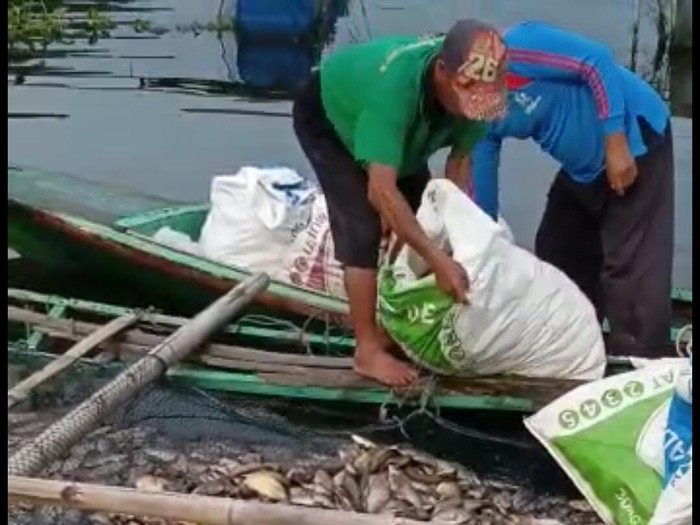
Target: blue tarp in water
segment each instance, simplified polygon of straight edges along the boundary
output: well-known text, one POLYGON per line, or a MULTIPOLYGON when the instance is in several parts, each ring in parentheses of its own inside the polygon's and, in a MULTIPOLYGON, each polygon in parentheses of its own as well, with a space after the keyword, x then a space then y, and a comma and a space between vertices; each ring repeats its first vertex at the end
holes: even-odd
POLYGON ((314 62, 313 51, 309 45, 301 42, 264 42, 245 39, 238 39, 237 65, 240 79, 247 84, 256 88, 279 88, 292 90, 300 86, 308 78, 314 62))
POLYGON ((243 34, 259 37, 292 37, 301 36, 311 31, 316 20, 318 9, 318 0, 236 0, 233 14, 237 30, 243 34))

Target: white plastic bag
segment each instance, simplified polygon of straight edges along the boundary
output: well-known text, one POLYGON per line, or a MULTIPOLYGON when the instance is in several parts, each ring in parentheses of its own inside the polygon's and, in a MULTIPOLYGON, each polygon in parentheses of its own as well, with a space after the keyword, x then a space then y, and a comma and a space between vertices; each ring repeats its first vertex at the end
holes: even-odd
POLYGON ((408 245, 402 249, 393 267, 382 269, 379 306, 381 320, 394 339, 402 345, 408 355, 428 367, 444 373, 467 372, 478 374, 515 374, 534 377, 554 377, 590 380, 602 377, 605 369, 605 354, 601 330, 593 307, 577 286, 559 270, 513 244, 504 226, 492 220, 465 194, 447 179, 435 179, 428 184, 417 217, 429 237, 437 244, 451 249, 454 260, 464 267, 470 279, 469 305, 455 304, 437 288, 433 275, 421 277, 429 268, 408 245))
POLYGON ((325 197, 321 193, 314 201, 311 217, 307 227, 298 234, 288 251, 284 260, 284 279, 295 285, 313 289, 340 298, 346 297, 343 279, 343 270, 341 264, 335 259, 333 238, 331 232, 325 197))
POLYGON ((282 261, 285 253, 298 233, 306 227, 310 218, 313 201, 317 191, 293 170, 286 168, 267 168, 243 167, 236 174, 218 176, 213 179, 211 187, 211 208, 201 232, 199 242, 201 253, 207 257, 228 264, 270 273, 275 277, 283 271, 282 261))
POLYGON ((193 241, 192 240, 189 235, 173 229, 167 226, 163 226, 151 237, 157 242, 184 252, 199 255, 200 251, 199 244, 193 241))

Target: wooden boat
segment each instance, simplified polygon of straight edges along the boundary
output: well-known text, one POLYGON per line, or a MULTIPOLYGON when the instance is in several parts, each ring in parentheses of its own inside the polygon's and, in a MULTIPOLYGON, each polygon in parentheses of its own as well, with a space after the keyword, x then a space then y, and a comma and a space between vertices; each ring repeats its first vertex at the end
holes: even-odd
MULTIPOLYGON (((150 237, 164 225, 197 239, 208 210, 208 204, 179 204, 83 180, 72 176, 18 168, 8 168, 8 245, 19 253, 25 261, 50 264, 52 270, 128 289, 138 302, 167 306, 177 305, 178 314, 193 315, 227 290, 252 274, 246 269, 221 264, 156 242, 150 237)), ((314 291, 275 281, 259 298, 260 312, 298 321, 314 317, 342 324, 346 322, 347 306, 344 301, 314 291)))
MULTIPOLYGON (((350 355, 355 342, 347 336, 306 333, 303 328, 289 322, 246 315, 227 327, 207 347, 200 350, 185 364, 169 371, 168 380, 202 388, 244 394, 323 401, 351 402, 380 405, 393 401, 411 405, 418 403, 428 394, 435 405, 446 408, 530 412, 555 399, 579 383, 567 380, 512 377, 471 377, 429 378, 423 383, 403 392, 392 392, 378 384, 361 378, 352 372, 350 355)), ((69 299, 16 289, 8 289, 8 361, 37 366, 55 358, 57 354, 111 320, 133 313, 134 309, 76 299, 69 299)), ((82 364, 99 368, 117 366, 138 358, 187 320, 146 309, 137 324, 100 347, 101 354, 81 360, 82 364)), ((609 359, 608 374, 631 369, 629 361, 623 358, 609 359)))
MULTIPOLYGON (((179 204, 66 175, 12 167, 8 171, 8 245, 20 253, 23 263, 37 262, 50 265, 52 272, 68 271, 75 280, 95 282, 129 292, 129 298, 119 298, 119 304, 133 305, 150 304, 183 315, 191 315, 205 307, 217 297, 251 274, 248 270, 223 264, 158 243, 151 236, 162 227, 167 226, 197 239, 208 210, 207 204, 179 204)), ((315 329, 326 330, 331 326, 347 326, 347 305, 345 301, 318 292, 274 280, 265 293, 260 295, 256 312, 299 323, 307 323, 315 329)), ((676 317, 671 328, 670 340, 675 340, 675 330, 692 318, 692 292, 678 289, 672 292, 676 317)))

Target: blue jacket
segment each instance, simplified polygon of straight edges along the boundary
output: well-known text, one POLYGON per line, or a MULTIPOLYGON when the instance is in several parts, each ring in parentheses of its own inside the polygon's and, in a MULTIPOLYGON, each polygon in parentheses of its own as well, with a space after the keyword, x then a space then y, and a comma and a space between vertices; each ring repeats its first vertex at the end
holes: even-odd
POLYGON ((656 132, 663 133, 669 121, 669 111, 663 99, 643 79, 616 63, 611 52, 606 46, 573 33, 543 23, 525 22, 510 28, 503 36, 508 49, 507 80, 509 91, 507 116, 490 125, 486 136, 475 148, 472 154, 475 200, 488 214, 496 219, 498 212, 498 169, 501 145, 504 138, 533 139, 545 151, 560 163, 563 170, 576 181, 587 184, 599 176, 605 165, 605 135, 625 130, 632 155, 638 157, 646 152, 637 119, 642 116, 656 132))

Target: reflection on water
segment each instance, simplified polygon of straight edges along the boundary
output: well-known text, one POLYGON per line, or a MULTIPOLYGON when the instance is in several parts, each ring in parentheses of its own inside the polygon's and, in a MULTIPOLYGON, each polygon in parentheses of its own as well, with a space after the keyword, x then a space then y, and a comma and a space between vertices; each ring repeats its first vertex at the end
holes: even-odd
MULTIPOLYGON (((8 64, 8 162, 75 174, 92 180, 112 182, 179 201, 206 200, 211 175, 231 171, 243 164, 284 164, 311 176, 310 167, 296 143, 289 120, 291 95, 323 55, 349 44, 391 34, 415 34, 446 31, 456 18, 481 18, 503 28, 523 19, 538 19, 574 30, 606 43, 619 61, 631 65, 669 100, 675 116, 692 117, 692 74, 690 54, 670 54, 668 17, 658 8, 660 0, 502 0, 494 3, 475 0, 147 0, 64 0, 63 6, 78 27, 94 9, 109 17, 113 25, 108 35, 91 44, 84 38, 52 45, 45 51, 16 57, 8 64), (264 16, 254 23, 241 23, 241 2, 249 6, 277 6, 272 22, 286 19, 293 35, 270 31, 264 16), (634 43, 635 4, 640 6, 639 23, 634 43)), ((519 242, 530 248, 555 166, 531 144, 511 141, 503 148, 502 208, 519 242)), ((692 288, 691 254, 692 130, 688 119, 674 119, 677 180, 676 285, 692 288)))
POLYGON ((503 27, 523 18, 522 12, 529 11, 528 18, 547 20, 588 34, 609 44, 618 58, 652 84, 667 99, 683 101, 672 105, 676 115, 691 116, 693 98, 686 95, 692 74, 691 56, 673 56, 670 51, 672 36, 668 3, 661 0, 624 1, 606 8, 609 22, 592 30, 584 26, 587 20, 576 17, 578 7, 572 2, 543 2, 527 1, 499 3, 499 8, 455 0, 300 0, 252 2, 248 0, 207 0, 197 7, 185 6, 172 0, 153 1, 113 0, 106 2, 62 2, 70 18, 68 38, 85 25, 85 14, 97 11, 107 16, 113 25, 110 34, 95 46, 84 46, 80 41, 68 46, 57 45, 38 53, 10 57, 8 70, 14 83, 23 83, 27 76, 92 76, 115 77, 115 72, 108 69, 74 69, 75 60, 91 58, 164 61, 182 59, 176 54, 146 54, 138 52, 139 47, 149 47, 147 41, 198 39, 205 33, 214 34, 218 42, 224 74, 223 78, 171 75, 138 76, 138 88, 219 95, 234 95, 253 98, 286 99, 303 82, 324 53, 333 48, 387 34, 446 31, 455 18, 467 16, 481 17, 503 27), (132 54, 115 54, 108 51, 118 41, 129 41, 132 54), (67 67, 52 64, 66 61, 74 63, 67 67))

